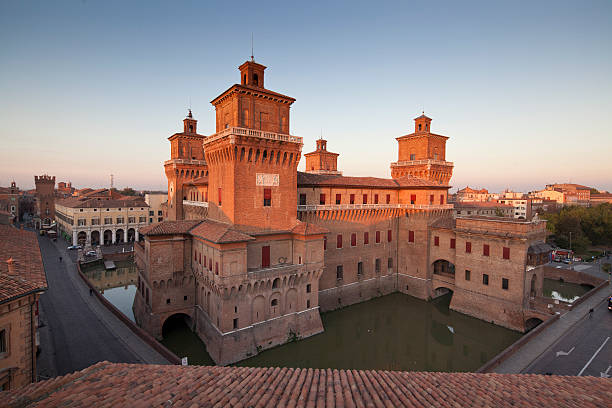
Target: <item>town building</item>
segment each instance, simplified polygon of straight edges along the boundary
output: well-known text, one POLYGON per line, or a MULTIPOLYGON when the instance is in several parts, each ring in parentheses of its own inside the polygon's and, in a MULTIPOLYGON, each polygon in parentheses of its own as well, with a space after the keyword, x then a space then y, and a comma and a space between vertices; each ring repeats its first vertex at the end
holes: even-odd
POLYGON ((74 186, 73 188, 71 182, 58 182, 57 188, 56 191, 56 195, 61 198, 64 198, 72 196, 75 191, 75 190, 74 186))
POLYGON ((46 175, 36 176, 35 175, 36 198, 36 216, 35 218, 36 228, 50 227, 53 221, 55 221, 55 176, 46 175))
POLYGON ((163 205, 167 200, 167 193, 146 193, 144 199, 149 207, 148 211, 148 223, 151 224, 157 222, 161 222, 164 220, 163 213, 163 205))
POLYGON ((599 192, 601 193, 594 194, 590 194, 590 202, 591 206, 600 205, 598 204, 607 203, 611 203, 612 205, 612 194, 607 192, 599 192))
POLYGON ((76 245, 106 245, 137 241, 141 239, 139 233, 140 229, 148 225, 148 216, 149 206, 139 197, 125 197, 119 196, 107 189, 105 194, 100 190, 94 190, 87 195, 59 199, 55 204, 55 211, 58 233, 76 245))
POLYGON ((550 200, 553 200, 562 205, 573 205, 588 206, 590 205, 591 195, 590 187, 577 184, 567 183, 563 183, 559 184, 547 184, 544 190, 531 192, 529 196, 543 198, 550 200))
POLYGON ((168 181, 168 220, 143 228, 144 242, 135 245, 135 259, 139 270, 138 287, 133 308, 138 325, 160 339, 166 319, 182 315, 205 344, 210 355, 219 364, 233 363, 291 339, 308 337, 323 331, 320 313, 397 291, 426 300, 453 291, 450 308, 521 332, 531 327, 534 320, 547 318, 529 311, 529 297, 541 293, 543 274, 534 264, 527 270, 527 252, 546 241, 545 221, 494 217, 456 217, 454 206, 446 201, 453 165, 445 156, 447 136, 431 133, 431 119, 423 114, 415 119, 414 132, 398 138, 398 161, 391 164, 391 178, 343 176, 337 167, 338 154, 327 155, 327 141, 319 139, 315 151, 307 154, 307 172, 296 171, 303 147, 303 138, 289 134, 290 106, 296 99, 264 88, 264 66, 250 60, 240 66, 240 84, 234 84, 211 102, 216 110, 216 133, 207 137, 196 132, 197 122, 190 111, 183 122, 183 132, 170 136, 171 157, 164 165, 168 181))
POLYGON ((458 201, 454 203, 455 217, 462 216, 488 216, 492 217, 496 216, 514 218, 514 207, 511 205, 498 203, 497 201, 458 201))
POLYGON ((9 187, 0 187, 0 211, 4 211, 12 215, 13 219, 18 219, 20 214, 20 204, 21 192, 16 185, 15 181, 12 181, 9 187))
POLYGON ((36 381, 36 355, 38 339, 38 303, 40 295, 47 289, 46 277, 36 234, 32 232, 18 229, 10 226, 0 224, 0 390, 16 389, 36 381))
POLYGON ((500 195, 495 193, 491 193, 486 189, 473 189, 468 186, 457 191, 456 196, 456 202, 484 202, 493 201, 498 199, 500 195))
POLYGON ((532 216, 532 210, 531 205, 532 199, 525 195, 518 195, 512 194, 511 196, 498 199, 497 202, 504 205, 509 205, 514 208, 514 212, 513 216, 517 219, 525 219, 529 220, 532 216))

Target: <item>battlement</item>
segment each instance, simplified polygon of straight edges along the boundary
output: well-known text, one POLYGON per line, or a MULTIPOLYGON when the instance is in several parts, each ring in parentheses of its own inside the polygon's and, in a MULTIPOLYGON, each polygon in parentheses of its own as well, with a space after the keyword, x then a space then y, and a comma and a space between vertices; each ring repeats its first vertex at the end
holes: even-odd
POLYGON ((55 181, 56 177, 54 176, 50 176, 46 174, 39 176, 35 176, 35 183, 51 183, 55 184, 55 181))

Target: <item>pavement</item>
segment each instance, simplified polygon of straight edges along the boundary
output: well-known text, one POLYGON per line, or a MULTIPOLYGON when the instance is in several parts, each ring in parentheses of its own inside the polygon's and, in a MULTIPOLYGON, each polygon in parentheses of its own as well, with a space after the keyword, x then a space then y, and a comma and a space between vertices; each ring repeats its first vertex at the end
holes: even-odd
MULTIPOLYGON (((600 346, 607 336, 612 336, 611 323, 612 313, 607 310, 607 299, 612 293, 612 286, 606 285, 600 289, 590 297, 570 311, 560 316, 559 320, 553 323, 525 344, 514 354, 495 368, 492 372, 501 373, 530 373, 534 372, 570 375, 600 375, 597 371, 606 364, 612 364, 612 357, 611 338, 594 357, 594 352, 600 346), (560 354, 559 357, 573 357, 564 359, 556 357, 558 351, 567 352, 573 347, 573 351, 567 355, 560 354), (579 367, 584 367, 592 356, 594 358, 581 374, 579 367), (593 316, 589 317, 589 309, 595 309, 593 316)), ((612 369, 608 372, 612 375, 612 369)))
POLYGON ((94 296, 90 295, 89 288, 78 275, 75 263, 66 249, 67 245, 60 240, 53 242, 47 236, 38 237, 49 288, 40 298, 40 350, 37 359, 37 372, 39 380, 67 374, 87 367, 101 361, 129 363, 170 364, 167 360, 135 334, 94 296), (61 255, 63 260, 59 261, 61 255))

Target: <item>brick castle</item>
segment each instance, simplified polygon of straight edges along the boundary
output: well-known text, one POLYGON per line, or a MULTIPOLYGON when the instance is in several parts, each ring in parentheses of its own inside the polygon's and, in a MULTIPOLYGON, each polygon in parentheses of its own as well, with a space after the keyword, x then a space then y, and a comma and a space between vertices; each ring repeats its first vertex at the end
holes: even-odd
POLYGON ((303 146, 302 138, 290 134, 290 106, 296 99, 264 88, 264 66, 251 60, 240 65, 240 81, 211 101, 216 110, 216 133, 208 136, 197 133, 197 121, 189 110, 182 132, 170 136, 171 156, 164 164, 168 185, 167 220, 141 229, 145 242, 134 244, 139 272, 138 289, 133 308, 138 325, 160 339, 166 319, 181 315, 204 342, 210 355, 219 364, 233 363, 291 339, 307 337, 324 331, 319 313, 398 291, 425 300, 453 292, 450 308, 522 332, 546 317, 529 310, 530 299, 541 292, 543 276, 537 265, 547 262, 545 222, 478 217, 453 217, 453 207, 446 202, 454 163, 446 161, 445 149, 448 138, 431 132, 431 119, 424 115, 416 118, 414 132, 398 138, 398 161, 391 164, 392 179, 343 176, 337 167, 338 154, 327 151, 327 140, 318 139, 315 151, 306 154, 306 172, 297 172, 303 146))

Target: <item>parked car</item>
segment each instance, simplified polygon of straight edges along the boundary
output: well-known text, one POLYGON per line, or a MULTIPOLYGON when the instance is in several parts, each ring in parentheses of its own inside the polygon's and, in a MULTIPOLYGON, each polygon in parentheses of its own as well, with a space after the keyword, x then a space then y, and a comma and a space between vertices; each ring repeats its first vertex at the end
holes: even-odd
POLYGON ((608 310, 611 311, 612 311, 612 296, 610 296, 608 300, 608 310))
POLYGON ((561 261, 565 264, 570 264, 571 262, 571 260, 567 258, 566 258, 561 261))
POLYGON ((574 257, 573 260, 575 262, 581 262, 582 260, 582 258, 578 257, 574 257))
POLYGON ((96 256, 97 254, 98 253, 94 250, 89 250, 91 251, 87 251, 86 255, 89 256, 96 256))
POLYGON ((78 245, 72 245, 67 248, 69 250, 83 249, 82 248, 82 246, 78 245))

